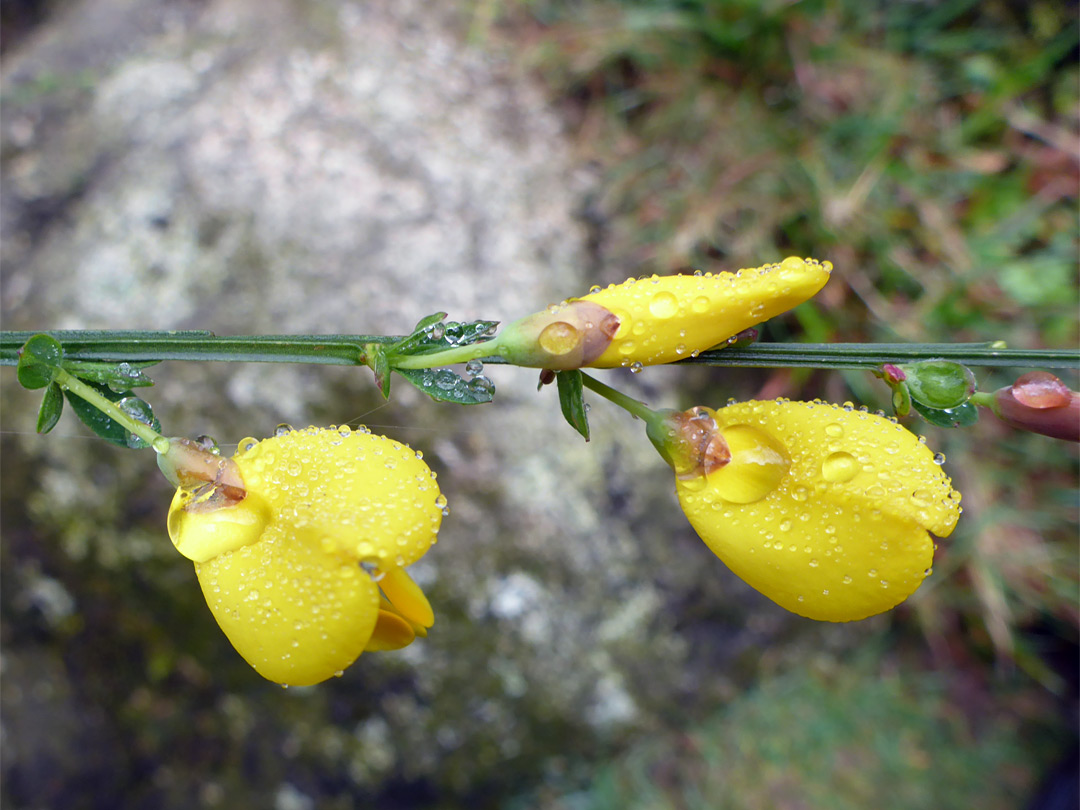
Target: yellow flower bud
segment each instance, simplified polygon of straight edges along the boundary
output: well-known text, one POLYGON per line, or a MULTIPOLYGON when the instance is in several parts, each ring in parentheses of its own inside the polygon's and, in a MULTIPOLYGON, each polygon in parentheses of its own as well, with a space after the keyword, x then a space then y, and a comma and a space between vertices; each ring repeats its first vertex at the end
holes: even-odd
POLYGON ((947 537, 958 521, 960 497, 939 465, 944 460, 892 419, 826 403, 779 401, 737 403, 718 410, 699 408, 665 417, 665 456, 677 469, 676 489, 680 503, 694 529, 734 573, 784 608, 808 618, 837 622, 861 619, 888 610, 909 597, 930 573, 935 545, 927 532, 947 537))
POLYGON ((244 439, 236 456, 222 464, 228 484, 213 480, 179 487, 174 497, 168 519, 169 534, 178 550, 194 562, 199 582, 213 615, 237 651, 265 678, 288 685, 313 685, 343 671, 366 649, 393 649, 404 646, 433 623, 430 604, 402 568, 419 559, 436 540, 445 504, 433 475, 418 453, 392 439, 346 428, 293 430, 263 441, 244 439), (225 486, 230 497, 219 496, 225 486))
POLYGON ((713 347, 744 330, 786 311, 809 299, 825 285, 832 270, 831 263, 790 257, 781 262, 757 268, 713 274, 668 276, 631 280, 586 295, 580 300, 599 304, 617 317, 618 325, 611 342, 600 356, 589 364, 593 367, 608 368, 639 363, 646 365, 673 362, 713 347))
POLYGON ((790 309, 813 296, 826 284, 832 269, 831 263, 790 257, 779 263, 740 271, 632 279, 556 305, 509 324, 490 348, 508 361, 521 366, 560 370, 588 367, 607 368, 637 364, 648 365, 673 362, 714 347, 745 330, 790 309))

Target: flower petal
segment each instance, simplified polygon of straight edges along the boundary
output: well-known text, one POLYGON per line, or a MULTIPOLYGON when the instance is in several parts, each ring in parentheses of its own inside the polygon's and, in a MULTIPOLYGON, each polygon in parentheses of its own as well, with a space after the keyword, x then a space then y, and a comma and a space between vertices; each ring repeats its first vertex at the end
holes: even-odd
POLYGON ((742 579, 787 609, 810 618, 833 621, 855 620, 888 610, 909 596, 930 572, 934 547, 928 531, 947 537, 959 516, 959 498, 928 448, 897 423, 880 416, 823 403, 777 401, 740 403, 716 411, 713 416, 733 455, 730 464, 705 476, 675 482, 680 502, 694 528, 711 549, 742 579))
POLYGON ((372 652, 402 649, 412 643, 416 636, 414 629, 406 620, 396 613, 386 610, 380 610, 374 631, 364 650, 372 652))
POLYGON ((261 495, 277 518, 292 526, 294 540, 314 544, 328 553, 345 554, 384 570, 408 565, 420 558, 436 540, 442 516, 439 489, 432 471, 412 449, 392 439, 363 431, 308 428, 244 446, 235 458, 249 492, 261 495))
POLYGON ((379 582, 380 587, 397 612, 411 623, 427 628, 434 625, 434 613, 429 602, 421 589, 402 568, 388 570, 379 582))
POLYGON ((270 525, 259 542, 196 564, 196 572, 206 600, 217 622, 238 652, 265 678, 288 685, 307 685, 321 682, 344 670, 362 653, 375 627, 379 603, 378 587, 354 559, 344 555, 327 554, 312 544, 292 541, 286 525, 270 525))

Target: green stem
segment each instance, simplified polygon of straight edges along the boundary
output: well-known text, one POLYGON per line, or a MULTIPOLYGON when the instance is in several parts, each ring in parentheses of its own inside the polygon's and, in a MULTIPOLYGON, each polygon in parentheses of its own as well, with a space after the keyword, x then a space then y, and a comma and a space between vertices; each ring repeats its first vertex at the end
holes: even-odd
POLYGON ((886 363, 897 364, 927 359, 944 359, 975 367, 1025 367, 1043 369, 1080 369, 1080 351, 1049 349, 1030 350, 1005 348, 999 342, 986 343, 936 344, 776 344, 762 343, 739 349, 715 349, 703 352, 695 358, 688 358, 678 363, 733 367, 806 367, 826 369, 857 369, 870 370, 886 363))
POLYGON ((969 401, 978 406, 989 408, 996 413, 998 412, 995 399, 993 393, 981 392, 976 392, 970 396, 969 401))
MULTIPOLYGON (((63 344, 67 360, 139 363, 169 360, 301 363, 364 366, 367 360, 363 345, 395 343, 399 337, 363 335, 284 335, 218 336, 206 331, 168 332, 124 331, 48 331, 63 344)), ((829 369, 872 369, 884 363, 901 363, 931 358, 952 360, 973 367, 1009 367, 1043 369, 1080 369, 1080 351, 1051 349, 1031 350, 1001 348, 1000 343, 934 344, 765 344, 746 347, 709 350, 680 363, 730 367, 805 367, 829 369)), ((483 358, 494 365, 507 362, 498 356, 498 338, 490 341, 449 349, 443 352, 395 358, 392 364, 401 368, 425 368, 483 358)), ((35 332, 21 332, 0 332, 0 365, 17 365, 18 351, 35 332)))
POLYGON ((390 356, 390 363, 393 368, 410 369, 425 369, 446 366, 483 358, 491 362, 500 362, 493 357, 499 353, 498 339, 451 348, 441 351, 418 355, 390 356))
POLYGON ((124 428, 144 441, 158 452, 164 452, 168 447, 169 441, 150 426, 132 417, 107 398, 91 387, 62 369, 57 369, 53 379, 62 388, 81 398, 105 414, 124 428))
MULTIPOLYGON (((235 362, 271 362, 361 366, 367 364, 363 347, 365 343, 390 343, 398 338, 366 335, 284 335, 218 336, 206 331, 163 332, 145 331, 103 331, 54 330, 47 332, 62 343, 65 359, 81 361, 152 363, 168 360, 235 362)), ((17 365, 19 348, 37 332, 0 332, 0 365, 17 365)))
POLYGON ((643 421, 648 425, 657 419, 662 418, 664 414, 650 409, 643 403, 634 399, 582 372, 582 379, 583 385, 608 400, 622 408, 643 421))

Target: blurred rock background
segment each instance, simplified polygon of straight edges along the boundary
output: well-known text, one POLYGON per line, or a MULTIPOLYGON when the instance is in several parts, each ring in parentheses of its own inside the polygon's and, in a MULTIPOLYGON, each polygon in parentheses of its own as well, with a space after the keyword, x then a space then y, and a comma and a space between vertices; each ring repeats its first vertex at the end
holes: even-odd
MULTIPOLYGON (((21 1, 3 7, 0 247, 3 328, 208 328, 220 333, 402 333, 426 313, 508 320, 591 286, 646 272, 747 267, 795 253, 833 260, 837 276, 819 299, 768 325, 775 340, 1007 340, 1015 346, 1076 346, 1077 42, 1074 3, 651 2, 317 2, 232 0, 21 1)), ((956 436, 911 424, 947 453, 966 517, 940 551, 932 581, 894 613, 851 626, 818 625, 786 614, 741 584, 698 542, 677 508, 670 479, 635 422, 597 402, 588 446, 561 421, 553 390, 535 391, 535 373, 496 366, 497 402, 469 409, 433 404, 399 382, 385 406, 364 369, 164 363, 147 395, 170 434, 213 434, 226 446, 247 435, 268 435, 277 423, 363 423, 425 451, 452 506, 439 543, 415 570, 438 611, 432 636, 400 653, 364 657, 338 681, 288 692, 258 679, 222 637, 163 528, 169 492, 146 455, 103 446, 67 415, 52 436, 33 435, 36 398, 2 372, 2 801, 10 807, 537 808, 1021 807, 1034 800, 1059 761, 1075 766, 1077 601, 1076 451, 987 422, 956 436)), ((652 405, 719 404, 729 396, 821 396, 885 407, 888 392, 864 375, 688 369, 609 375, 652 405)), ((986 390, 1009 382, 1007 374, 979 374, 986 390)))

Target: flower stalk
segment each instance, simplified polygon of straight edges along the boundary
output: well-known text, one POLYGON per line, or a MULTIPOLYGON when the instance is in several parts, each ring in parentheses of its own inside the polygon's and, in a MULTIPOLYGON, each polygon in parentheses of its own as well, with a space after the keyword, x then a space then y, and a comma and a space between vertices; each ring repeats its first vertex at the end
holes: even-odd
MULTIPOLYGON (((63 344, 66 357, 73 360, 107 362, 158 362, 168 360, 211 362, 263 362, 366 366, 365 344, 392 344, 401 338, 392 336, 354 335, 274 335, 218 336, 206 331, 174 332, 123 330, 59 330, 48 332, 63 344)), ((1080 351, 1073 349, 1008 349, 996 343, 806 344, 758 344, 743 348, 716 349, 702 352, 696 357, 681 359, 680 363, 730 367, 850 369, 870 370, 885 363, 912 362, 931 358, 946 359, 974 367, 1020 367, 1051 369, 1080 369, 1080 351)), ((400 368, 428 368, 480 359, 492 364, 507 363, 498 356, 496 340, 400 359, 394 364, 400 368)), ((19 349, 38 331, 0 331, 0 365, 17 366, 19 349)))
POLYGON ((62 369, 56 369, 54 379, 59 386, 86 401, 130 432, 144 441, 160 454, 169 451, 169 441, 149 425, 134 418, 93 388, 62 369))

